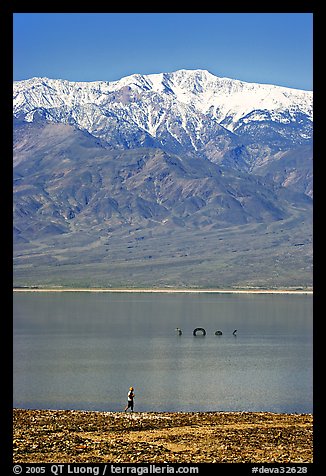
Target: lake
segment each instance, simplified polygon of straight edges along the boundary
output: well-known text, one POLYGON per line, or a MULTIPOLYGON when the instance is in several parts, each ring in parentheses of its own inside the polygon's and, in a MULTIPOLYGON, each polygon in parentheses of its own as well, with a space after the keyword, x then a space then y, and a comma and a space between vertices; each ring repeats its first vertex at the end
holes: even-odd
POLYGON ((311 413, 313 409, 313 299, 311 295, 235 294, 181 294, 54 292, 15 292, 13 300, 14 320, 14 354, 13 358, 14 408, 98 410, 96 411, 122 411, 126 404, 129 386, 135 387, 135 411, 265 411, 291 413, 311 413), (206 336, 193 336, 193 331, 197 326, 206 329, 206 336), (182 329, 182 336, 175 331, 177 327, 182 329), (222 331, 222 335, 214 335, 217 330, 222 331))

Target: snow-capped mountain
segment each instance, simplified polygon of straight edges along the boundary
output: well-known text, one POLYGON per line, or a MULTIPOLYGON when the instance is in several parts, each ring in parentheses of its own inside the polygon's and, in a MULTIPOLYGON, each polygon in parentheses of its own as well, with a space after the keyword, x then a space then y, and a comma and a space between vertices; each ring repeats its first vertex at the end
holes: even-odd
POLYGON ((243 286, 311 286, 312 260, 312 92, 267 85, 252 84, 215 76, 206 71, 179 70, 173 73, 129 76, 113 82, 72 82, 57 79, 35 78, 14 83, 14 268, 16 285, 37 284, 119 286, 243 286))
POLYGON ((266 144, 281 148, 307 143, 312 139, 312 92, 298 90, 272 85, 249 83, 226 78, 220 78, 204 70, 180 70, 176 72, 144 75, 134 74, 113 82, 73 82, 58 79, 38 78, 14 82, 14 117, 30 122, 42 117, 50 121, 72 124, 100 139, 113 148, 132 148, 142 146, 160 147, 170 152, 197 152, 215 162, 220 162, 225 154, 236 147, 253 144, 266 144))

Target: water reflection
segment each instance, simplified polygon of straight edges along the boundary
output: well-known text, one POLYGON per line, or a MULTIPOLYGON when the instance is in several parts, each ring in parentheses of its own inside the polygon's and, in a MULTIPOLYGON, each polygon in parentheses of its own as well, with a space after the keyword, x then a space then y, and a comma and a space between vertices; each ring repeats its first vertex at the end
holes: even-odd
POLYGON ((242 411, 259 411, 312 412, 312 296, 188 295, 98 294, 70 293, 20 294, 14 295, 14 405, 23 408, 67 408, 120 411, 125 405, 126 390, 131 386, 135 387, 135 411, 215 411, 219 410, 242 411), (193 331, 197 326, 206 329, 206 336, 193 336, 193 331), (176 328, 182 329, 182 335, 177 335, 176 328), (214 335, 220 328, 222 335, 214 335))

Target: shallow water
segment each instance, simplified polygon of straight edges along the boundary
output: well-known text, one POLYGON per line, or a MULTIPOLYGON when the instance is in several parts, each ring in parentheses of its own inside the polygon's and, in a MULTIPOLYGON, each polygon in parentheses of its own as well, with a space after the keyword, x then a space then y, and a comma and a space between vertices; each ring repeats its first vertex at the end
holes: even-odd
POLYGON ((109 411, 119 411, 124 408, 129 387, 135 386, 135 411, 241 411, 312 412, 312 296, 301 295, 174 294, 56 293, 14 293, 14 407, 49 409, 75 409, 109 411), (195 327, 205 327, 206 336, 192 336, 195 327), (178 326, 184 332, 179 337, 175 330, 178 326), (223 336, 215 336, 215 330, 222 330, 223 336), (237 328, 237 336, 231 334, 237 328))

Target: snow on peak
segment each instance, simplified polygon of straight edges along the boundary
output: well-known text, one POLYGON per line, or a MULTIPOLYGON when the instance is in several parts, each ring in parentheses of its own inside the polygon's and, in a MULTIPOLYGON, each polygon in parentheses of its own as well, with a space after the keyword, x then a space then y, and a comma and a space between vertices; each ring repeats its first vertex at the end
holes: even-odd
POLYGON ((188 70, 183 69, 168 73, 133 74, 116 81, 75 82, 59 79, 51 79, 43 77, 14 82, 14 115, 19 116, 23 115, 26 120, 32 120, 35 109, 41 108, 51 112, 51 117, 57 113, 60 121, 64 110, 64 114, 72 114, 78 123, 78 109, 87 107, 94 115, 94 111, 105 116, 109 111, 135 123, 153 135, 164 119, 163 111, 173 110, 183 125, 192 113, 196 116, 197 124, 199 115, 205 115, 215 120, 231 131, 235 131, 239 122, 245 120, 250 114, 258 120, 268 113, 276 120, 286 111, 288 117, 295 119, 297 112, 303 113, 312 121, 312 92, 271 85, 251 83, 216 76, 206 70, 200 69, 188 70))
POLYGON ((199 69, 193 70, 180 69, 174 72, 143 75, 132 75, 124 78, 114 83, 114 89, 118 89, 123 86, 136 87, 144 92, 150 91, 162 94, 173 94, 176 100, 193 107, 205 114, 210 113, 218 120, 222 120, 226 116, 232 116, 236 121, 254 110, 265 110, 274 111, 286 108, 299 109, 312 118, 312 92, 266 84, 251 83, 224 77, 218 77, 206 70, 199 69))

